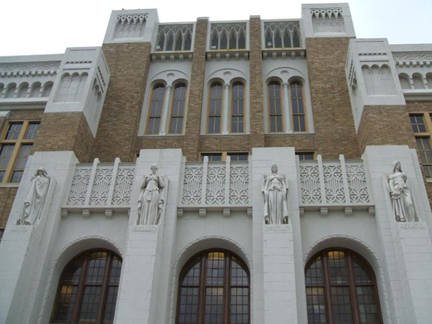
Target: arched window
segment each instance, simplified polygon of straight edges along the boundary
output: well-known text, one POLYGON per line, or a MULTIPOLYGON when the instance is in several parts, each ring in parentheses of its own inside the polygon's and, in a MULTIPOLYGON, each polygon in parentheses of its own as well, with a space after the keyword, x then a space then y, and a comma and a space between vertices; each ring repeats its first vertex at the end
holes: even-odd
POLYGON ((218 323, 225 324, 250 324, 250 282, 248 269, 242 260, 237 256, 229 251, 221 250, 215 250, 213 251, 205 251, 191 258, 187 263, 183 269, 180 276, 177 309, 177 324, 199 324, 210 323, 214 324, 218 323))
POLYGON ((352 251, 344 249, 333 249, 323 251, 313 257, 306 267, 306 287, 308 318, 308 324, 325 323, 329 324, 344 323, 379 324, 382 323, 382 318, 380 308, 375 276, 373 270, 367 261, 352 251))
POLYGON ((169 133, 174 134, 181 134, 183 125, 184 113, 185 104, 186 96, 186 84, 181 83, 176 85, 174 90, 172 104, 171 115, 171 119, 170 124, 169 133))
POLYGON ((303 86, 302 82, 297 81, 293 81, 290 85, 291 93, 292 110, 293 122, 294 132, 306 132, 306 119, 304 103, 303 86))
POLYGON ((232 104, 231 133, 243 133, 244 131, 244 87, 243 83, 239 82, 235 82, 232 87, 232 104))
POLYGON ((113 322, 116 303, 122 263, 121 258, 114 253, 106 250, 92 250, 83 253, 70 262, 64 269, 60 279, 52 317, 52 322, 72 323, 91 323, 100 324, 113 322))
POLYGON ((160 122, 162 113, 164 96, 165 92, 165 86, 162 84, 156 84, 153 88, 149 110, 148 117, 148 121, 146 131, 147 134, 158 134, 159 132, 160 122))
POLYGON ((221 120, 222 98, 222 83, 216 82, 211 85, 210 89, 209 104, 209 110, 208 129, 208 133, 220 133, 221 129, 221 120))
POLYGON ((281 94, 281 87, 279 81, 272 81, 268 84, 269 110, 269 118, 270 132, 282 132, 282 117, 281 94))

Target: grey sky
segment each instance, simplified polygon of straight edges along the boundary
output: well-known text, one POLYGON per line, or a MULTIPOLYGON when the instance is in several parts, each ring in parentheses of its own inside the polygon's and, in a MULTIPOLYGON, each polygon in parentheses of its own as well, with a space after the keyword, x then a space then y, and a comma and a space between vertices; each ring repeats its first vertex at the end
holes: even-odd
MULTIPOLYGON (((63 53, 66 47, 97 46, 102 43, 111 10, 146 8, 158 8, 160 22, 195 21, 197 17, 208 17, 212 20, 246 20, 251 15, 260 15, 262 19, 291 18, 299 18, 301 14, 301 3, 325 3, 331 1, 304 1, 296 0, 250 1, 216 0, 192 1, 188 0, 142 1, 127 0, 115 1, 76 0, 70 1, 26 0, 18 1, 4 1, 1 6, 0 17, 0 29, 2 33, 0 47, 0 56, 63 53)), ((432 14, 432 0, 354 0, 334 2, 349 2, 357 38, 388 38, 391 44, 432 43, 432 33, 430 29, 432 14)))

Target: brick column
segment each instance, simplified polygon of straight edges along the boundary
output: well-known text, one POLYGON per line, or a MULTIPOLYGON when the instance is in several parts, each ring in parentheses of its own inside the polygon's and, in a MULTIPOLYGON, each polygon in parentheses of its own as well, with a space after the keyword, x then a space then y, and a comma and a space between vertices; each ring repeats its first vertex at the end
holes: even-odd
POLYGON ((73 151, 81 163, 85 163, 90 161, 90 154, 94 144, 94 138, 83 112, 65 112, 63 113, 44 113, 42 117, 40 129, 35 140, 33 151, 73 151))
POLYGON ((131 43, 103 44, 103 49, 105 57, 111 73, 111 77, 96 137, 94 149, 92 153, 92 158, 98 157, 101 162, 109 162, 118 157, 125 162, 132 161, 134 156, 134 146, 137 135, 139 122, 143 106, 143 101, 150 63, 150 55, 151 43, 143 42, 145 43, 131 43))
POLYGON ((416 144, 408 113, 406 106, 365 106, 363 112, 358 131, 358 137, 360 145, 360 151, 363 152, 368 145, 407 145, 412 148, 416 148, 416 144))
POLYGON ((250 47, 250 135, 251 139, 250 141, 251 147, 264 147, 264 113, 263 90, 262 53, 261 28, 261 20, 259 16, 250 16, 250 37, 249 41, 250 47))
POLYGON ((317 153, 322 155, 324 159, 337 159, 340 154, 344 154, 347 159, 360 158, 360 153, 354 123, 345 72, 345 65, 349 41, 349 38, 306 38, 307 60, 316 137, 317 153))
POLYGON ((206 46, 208 22, 208 18, 198 18, 196 25, 193 58, 192 63, 191 78, 189 94, 184 146, 184 150, 183 152, 189 162, 198 160, 199 140, 201 120, 203 100, 205 65, 206 46))

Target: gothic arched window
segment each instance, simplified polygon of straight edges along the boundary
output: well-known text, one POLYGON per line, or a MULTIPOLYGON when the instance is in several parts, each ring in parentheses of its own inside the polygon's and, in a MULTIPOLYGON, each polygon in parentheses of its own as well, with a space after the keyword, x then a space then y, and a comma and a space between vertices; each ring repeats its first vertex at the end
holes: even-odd
POLYGON ((308 324, 322 323, 331 324, 344 323, 348 324, 352 323, 367 324, 382 324, 382 319, 374 271, 367 261, 357 254, 349 250, 336 248, 322 251, 314 256, 309 262, 305 270, 308 319, 308 324))
POLYGON ((303 85, 300 81, 294 81, 290 83, 291 95, 292 110, 293 124, 293 130, 296 132, 303 132, 307 131, 306 122, 306 118, 304 98, 303 85))
POLYGON ((206 323, 219 324, 250 324, 250 281, 248 269, 242 260, 234 254, 225 250, 212 250, 210 251, 204 251, 196 255, 189 260, 184 267, 180 275, 178 295, 177 312, 176 324, 202 324, 206 323))
POLYGON ((148 134, 158 134, 159 130, 162 113, 164 96, 165 94, 165 86, 162 84, 156 84, 153 88, 149 110, 147 127, 146 132, 148 134))
POLYGON ((235 82, 232 87, 232 104, 231 111, 232 115, 231 124, 231 133, 244 133, 244 114, 245 116, 244 107, 244 84, 241 82, 235 82))
POLYGON ((121 258, 115 253, 105 250, 90 250, 81 254, 71 261, 64 269, 59 282, 57 294, 52 316, 52 322, 71 323, 90 323, 95 324, 112 323, 114 319, 114 315, 117 298, 122 262, 121 258))
POLYGON ((282 118, 282 114, 281 91, 281 87, 279 81, 271 81, 268 85, 269 110, 269 126, 270 132, 282 132, 282 124, 283 126, 282 118))
POLYGON ((179 83, 181 84, 176 85, 174 90, 173 95, 171 114, 171 119, 170 124, 169 133, 174 134, 181 134, 183 130, 183 126, 184 112, 186 97, 186 85, 183 83, 179 83))
POLYGON ((223 88, 221 83, 215 81, 210 87, 209 105, 208 120, 208 133, 221 133, 221 127, 222 105, 222 96, 223 88))

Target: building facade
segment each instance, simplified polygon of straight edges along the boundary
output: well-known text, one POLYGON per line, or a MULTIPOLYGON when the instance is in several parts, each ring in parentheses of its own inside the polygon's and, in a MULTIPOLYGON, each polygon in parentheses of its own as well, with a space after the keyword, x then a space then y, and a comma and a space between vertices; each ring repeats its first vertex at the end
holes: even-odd
POLYGON ((253 15, 246 21, 211 21, 204 17, 188 23, 160 23, 156 9, 112 11, 102 47, 69 48, 61 55, 0 57, 0 235, 0 324, 112 323, 121 324, 217 324, 359 323, 426 324, 432 322, 432 223, 430 202, 432 197, 432 45, 390 45, 386 39, 356 39, 348 4, 303 4, 301 19, 265 20, 253 15))

